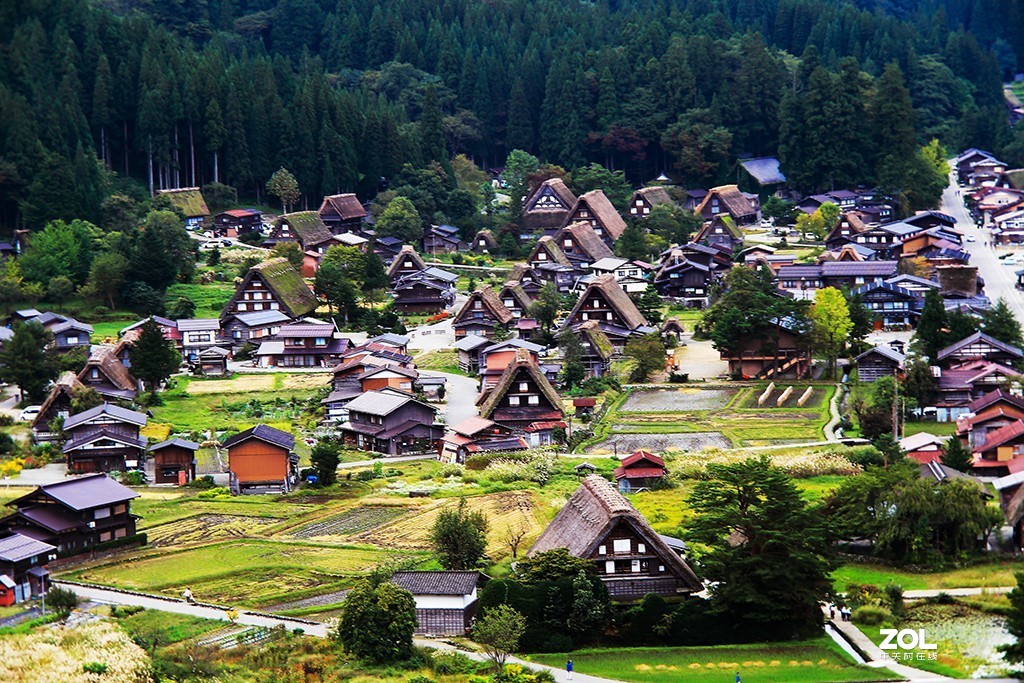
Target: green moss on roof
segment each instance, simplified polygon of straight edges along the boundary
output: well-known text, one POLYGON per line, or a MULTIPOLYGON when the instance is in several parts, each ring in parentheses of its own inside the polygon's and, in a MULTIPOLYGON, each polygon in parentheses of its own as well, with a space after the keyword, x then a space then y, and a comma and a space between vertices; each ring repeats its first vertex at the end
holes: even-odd
POLYGON ((171 204, 182 211, 186 217, 190 218, 210 215, 210 212, 199 188, 184 188, 186 189, 167 190, 161 191, 160 194, 167 197, 171 204))
POLYGON ((265 283, 285 309, 286 313, 293 318, 301 317, 313 311, 317 308, 318 303, 314 295, 297 270, 284 258, 275 258, 254 266, 250 270, 261 275, 265 283))

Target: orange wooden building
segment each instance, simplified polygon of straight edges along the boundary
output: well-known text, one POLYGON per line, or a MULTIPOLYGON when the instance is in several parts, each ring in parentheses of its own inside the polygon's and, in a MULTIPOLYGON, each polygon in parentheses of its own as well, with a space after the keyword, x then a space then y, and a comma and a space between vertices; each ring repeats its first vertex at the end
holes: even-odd
POLYGON ((229 458, 230 486, 233 493, 285 493, 295 488, 298 480, 298 456, 294 454, 294 437, 286 432, 261 424, 226 439, 221 445, 228 450, 229 458))

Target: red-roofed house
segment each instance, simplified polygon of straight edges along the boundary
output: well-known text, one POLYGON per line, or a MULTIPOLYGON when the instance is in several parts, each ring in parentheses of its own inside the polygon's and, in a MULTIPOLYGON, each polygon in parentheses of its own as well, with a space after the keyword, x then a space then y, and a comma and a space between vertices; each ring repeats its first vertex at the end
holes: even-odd
POLYGON ((620 466, 613 471, 620 491, 626 493, 649 488, 666 477, 667 473, 663 459, 645 450, 639 450, 622 460, 620 466))
POLYGON ((984 444, 973 449, 974 461, 971 469, 976 473, 992 476, 1003 476, 1024 470, 1024 421, 1016 420, 1010 424, 987 434, 984 444))

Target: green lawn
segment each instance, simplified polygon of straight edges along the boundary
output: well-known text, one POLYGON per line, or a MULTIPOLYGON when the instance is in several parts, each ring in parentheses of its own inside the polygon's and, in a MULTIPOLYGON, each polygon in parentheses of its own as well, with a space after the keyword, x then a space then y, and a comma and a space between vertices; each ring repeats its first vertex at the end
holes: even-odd
POLYGON ((187 297, 196 304, 195 318, 215 318, 219 316, 223 308, 234 293, 234 283, 230 281, 224 282, 217 281, 207 284, 187 284, 177 283, 168 288, 166 299, 169 305, 173 305, 178 297, 187 297))
POLYGON ((932 421, 924 422, 914 422, 908 421, 904 423, 904 436, 910 436, 918 433, 925 432, 940 436, 955 434, 956 429, 956 422, 945 422, 941 423, 932 421))
POLYGON ((431 370, 467 376, 470 376, 459 368, 457 352, 453 349, 445 350, 431 351, 416 357, 415 361, 417 369, 426 370, 431 370))
POLYGON ((847 584, 869 584, 883 587, 889 583, 899 584, 906 590, 932 589, 937 590, 953 588, 1013 586, 1015 583, 1014 572, 1024 569, 1024 563, 1009 561, 999 561, 962 568, 930 573, 916 573, 883 565, 851 563, 838 568, 832 575, 836 590, 845 591, 847 584))
POLYGON ((531 656, 530 660, 562 668, 569 657, 573 659, 575 672, 589 675, 643 683, 674 683, 681 681, 704 683, 732 681, 738 671, 746 683, 829 683, 847 681, 875 681, 896 679, 885 671, 858 666, 827 637, 808 641, 707 647, 659 648, 624 648, 583 650, 562 654, 540 654, 531 656))

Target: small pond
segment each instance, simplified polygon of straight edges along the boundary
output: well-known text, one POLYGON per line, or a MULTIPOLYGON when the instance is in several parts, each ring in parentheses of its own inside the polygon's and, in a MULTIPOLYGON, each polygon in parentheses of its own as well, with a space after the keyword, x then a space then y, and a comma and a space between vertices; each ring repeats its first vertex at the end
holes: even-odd
POLYGON ((954 604, 943 605, 927 604, 912 606, 908 610, 908 617, 900 628, 925 629, 927 642, 936 644, 940 661, 961 670, 972 678, 998 677, 1007 675, 1011 668, 1003 662, 1001 653, 996 649, 1000 645, 1012 642, 1013 638, 1006 629, 1005 620, 1001 617, 983 612, 964 605, 954 604))

